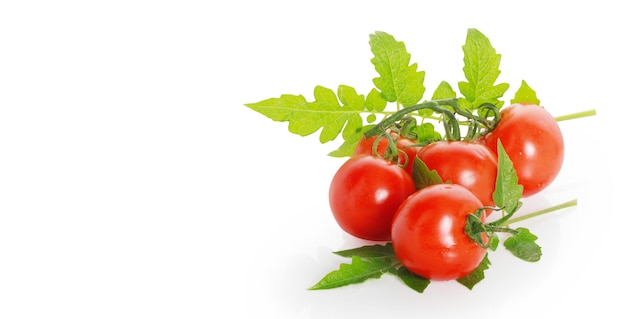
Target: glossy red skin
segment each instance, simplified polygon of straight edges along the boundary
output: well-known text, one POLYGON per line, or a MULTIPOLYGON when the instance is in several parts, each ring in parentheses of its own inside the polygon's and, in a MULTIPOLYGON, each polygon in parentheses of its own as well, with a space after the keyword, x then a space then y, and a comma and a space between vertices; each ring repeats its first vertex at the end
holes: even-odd
POLYGON ((363 239, 377 241, 389 241, 391 237, 391 222, 397 209, 403 201, 415 191, 415 185, 410 175, 403 169, 395 164, 381 158, 369 155, 357 155, 347 160, 337 171, 330 185, 329 196, 330 207, 336 221, 343 230, 356 237, 363 239))
POLYGON ((500 110, 501 120, 495 129, 484 137, 485 144, 497 154, 497 142, 499 138, 512 162, 518 176, 518 181, 524 188, 522 197, 528 197, 537 193, 544 189, 554 181, 561 169, 564 158, 564 140, 558 123, 550 113, 542 107, 530 104, 514 104, 500 110))
POLYGON ((477 196, 485 206, 494 206, 493 195, 497 174, 497 156, 492 150, 482 144, 456 141, 441 141, 429 144, 422 148, 418 155, 428 168, 437 172, 444 182, 449 181, 454 184, 458 184, 464 186, 477 196))
POLYGON ((481 247, 467 236, 464 231, 467 215, 474 212, 483 205, 474 194, 462 186, 454 184, 437 184, 421 189, 408 198, 399 208, 392 222, 392 244, 398 260, 409 270, 419 276, 433 280, 454 280, 465 276, 474 270, 483 259, 486 253, 486 249, 481 247))
MULTIPOLYGON (((406 156, 399 154, 398 162, 411 176, 413 169, 413 162, 421 147, 416 146, 416 141, 404 137, 400 137, 396 142, 398 149, 405 152, 406 156)), ((355 149, 354 155, 363 154, 372 155, 373 144, 379 136, 374 136, 367 139, 363 137, 355 149)), ((387 138, 381 138, 376 149, 378 155, 383 156, 388 146, 388 142, 387 138)), ((398 134, 391 133, 392 137, 396 138, 398 134)))

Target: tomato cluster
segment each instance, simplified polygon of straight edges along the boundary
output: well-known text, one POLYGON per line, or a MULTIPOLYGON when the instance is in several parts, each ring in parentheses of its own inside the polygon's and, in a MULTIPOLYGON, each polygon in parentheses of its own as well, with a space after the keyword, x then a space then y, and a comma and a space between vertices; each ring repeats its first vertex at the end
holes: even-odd
POLYGON ((470 238, 465 232, 467 216, 482 211, 482 220, 486 219, 494 206, 493 196, 498 172, 497 143, 501 142, 517 173, 519 184, 523 186, 523 197, 531 196, 546 188, 557 176, 561 168, 564 155, 563 137, 556 121, 543 107, 531 104, 513 104, 500 110, 500 118, 495 126, 471 141, 443 140, 422 144, 396 133, 362 139, 355 152, 339 169, 331 182, 329 195, 331 211, 340 227, 348 233, 361 239, 377 241, 391 241, 398 260, 410 271, 425 278, 436 280, 449 280, 461 278, 475 269, 486 255, 486 248, 470 238), (421 187, 415 182, 421 172, 414 169, 417 158, 431 171, 435 171, 444 183, 421 187), (395 150, 394 156, 387 156, 389 149, 395 150))

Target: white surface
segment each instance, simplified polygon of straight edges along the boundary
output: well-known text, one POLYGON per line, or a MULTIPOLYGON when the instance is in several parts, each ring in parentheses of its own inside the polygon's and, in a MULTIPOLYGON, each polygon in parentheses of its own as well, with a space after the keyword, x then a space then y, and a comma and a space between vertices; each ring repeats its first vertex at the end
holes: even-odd
POLYGON ((376 318, 384 316, 396 318, 521 318, 578 315, 608 318, 623 315, 620 292, 623 287, 623 161, 622 102, 625 69, 621 8, 609 1, 570 2, 564 7, 536 1, 512 2, 483 1, 451 3, 431 1, 312 1, 308 2, 246 1, 210 2, 202 1, 7 1, 0 3, 0 318, 376 318), (503 249, 491 254, 492 266, 472 292, 454 282, 433 282, 422 295, 414 292, 389 275, 360 285, 325 291, 305 290, 345 260, 330 252, 364 244, 346 235, 335 225, 327 205, 328 183, 343 160, 326 156, 337 144, 320 145, 316 136, 302 137, 288 133, 285 123, 276 123, 242 105, 287 93, 311 96, 315 84, 333 88, 345 83, 364 93, 373 87, 368 35, 380 29, 404 41, 419 69, 426 71, 427 96, 442 79, 453 84, 462 80, 462 50, 467 28, 477 28, 488 36, 502 58, 500 82, 509 82, 508 100, 524 78, 536 90, 544 106, 557 116, 595 107, 598 117, 562 122, 567 151, 563 172, 549 189, 525 202, 525 213, 578 197, 579 206, 523 223, 540 237, 544 259, 535 265, 519 261, 503 249))

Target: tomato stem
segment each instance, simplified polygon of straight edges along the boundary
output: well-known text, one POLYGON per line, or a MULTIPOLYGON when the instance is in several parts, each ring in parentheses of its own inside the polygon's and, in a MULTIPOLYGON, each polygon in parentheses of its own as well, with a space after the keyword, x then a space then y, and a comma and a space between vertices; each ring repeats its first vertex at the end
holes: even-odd
MULTIPOLYGON (((485 133, 480 130, 485 127, 489 131, 493 130, 499 121, 500 117, 499 110, 495 105, 488 103, 484 103, 477 108, 484 113, 485 117, 473 114, 472 111, 463 108, 458 105, 458 98, 435 100, 409 106, 403 108, 387 116, 375 126, 364 133, 364 138, 369 138, 384 132, 393 125, 403 121, 405 130, 410 132, 416 125, 416 120, 411 116, 414 112, 424 109, 429 109, 436 113, 440 114, 438 120, 442 122, 445 130, 447 140, 457 141, 461 139, 461 133, 460 124, 456 116, 457 115, 467 118, 468 122, 463 124, 468 126, 467 135, 462 139, 470 142, 475 140, 485 133), (410 118, 413 121, 408 122, 406 118, 410 118), (494 119, 487 119, 492 117, 494 119)), ((422 116, 422 121, 426 118, 422 116)), ((421 116, 418 112, 417 116, 421 116)))
MULTIPOLYGON (((448 106, 456 105, 458 99, 447 99, 443 100, 431 101, 406 107, 392 114, 381 121, 373 128, 365 132, 364 135, 367 139, 375 135, 382 133, 394 123, 402 118, 406 115, 415 111, 428 108, 438 113, 447 114, 454 127, 453 130, 458 132, 458 123, 454 117, 453 113, 447 109, 442 108, 441 105, 448 106)), ((446 132, 450 131, 447 127, 448 123, 444 122, 446 126, 446 132)))
POLYGON ((514 235, 518 233, 518 231, 505 226, 490 226, 492 227, 487 227, 487 231, 488 230, 492 232, 504 232, 512 234, 514 234, 514 235))
POLYGON ((573 200, 568 201, 539 211, 518 217, 509 219, 509 220, 502 224, 504 226, 525 220, 542 215, 555 211, 566 208, 576 206, 577 204, 577 199, 573 199, 573 200))
POLYGON ((594 109, 590 109, 592 110, 588 110, 569 114, 559 116, 555 117, 556 122, 557 121, 562 121, 580 118, 584 117, 595 116, 596 114, 596 110, 594 109))

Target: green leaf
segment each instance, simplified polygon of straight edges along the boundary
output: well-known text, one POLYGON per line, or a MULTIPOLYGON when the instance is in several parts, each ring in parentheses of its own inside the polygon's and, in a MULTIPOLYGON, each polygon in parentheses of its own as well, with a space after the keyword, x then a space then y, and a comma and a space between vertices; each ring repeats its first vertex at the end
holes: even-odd
POLYGON ((424 143, 427 144, 436 141, 442 140, 441 133, 437 132, 435 126, 431 123, 425 122, 420 125, 414 127, 413 132, 417 135, 418 139, 416 140, 420 143, 424 143))
POLYGON ((373 82, 380 91, 383 98, 390 102, 398 102, 404 106, 408 106, 418 103, 421 99, 425 91, 424 83, 425 71, 417 71, 418 64, 410 64, 410 55, 407 51, 404 43, 400 41, 396 41, 394 37, 384 32, 378 31, 370 35, 370 47, 374 56, 371 61, 380 76, 372 80, 373 82))
POLYGON ((290 132, 303 136, 307 136, 321 129, 319 138, 321 143, 325 143, 335 139, 341 132, 344 138, 351 136, 363 125, 363 120, 360 114, 366 109, 363 95, 358 95, 354 89, 344 85, 338 87, 338 95, 328 88, 317 86, 314 90, 315 101, 309 103, 302 95, 283 95, 279 98, 272 98, 255 103, 246 104, 244 105, 276 121, 289 122, 288 128, 290 132))
POLYGON ((469 274, 464 277, 457 279, 457 281, 471 290, 477 283, 481 281, 485 278, 484 271, 488 269, 491 264, 488 258, 487 253, 480 264, 469 274))
POLYGON ((372 111, 372 112, 376 111, 381 112, 386 108, 387 104, 388 101, 384 99, 381 95, 380 91, 376 90, 377 89, 372 89, 368 94, 365 100, 365 107, 368 111, 372 111))
MULTIPOLYGON (((275 121, 283 122, 290 121, 293 116, 305 116, 308 109, 308 103, 302 95, 296 95, 284 94, 277 98, 271 98, 255 103, 244 104, 253 110, 262 114, 275 121)), ((313 111, 309 111, 309 112, 313 113, 313 111)))
POLYGON ((416 157, 413 164, 413 168, 412 175, 417 190, 424 188, 431 185, 437 184, 441 184, 444 182, 439 175, 436 170, 430 170, 424 162, 418 157, 416 157))
POLYGON ((537 97, 536 93, 523 79, 520 87, 515 94, 514 98, 510 102, 511 104, 522 103, 540 105, 540 101, 537 97))
MULTIPOLYGON (((438 86, 434 92, 431 100, 435 101, 436 100, 444 100, 458 97, 456 93, 449 83, 443 80, 438 86)), ((417 113, 421 116, 430 116, 434 113, 433 110, 427 108, 425 109, 420 109, 417 113)))
POLYGON ((290 124, 296 123, 302 127, 308 127, 317 129, 322 128, 320 135, 320 142, 325 143, 334 139, 343 131, 345 136, 353 134, 358 128, 362 126, 362 120, 360 112, 364 110, 364 97, 357 95, 353 88, 342 85, 338 87, 338 95, 344 106, 339 105, 336 94, 331 90, 320 86, 316 87, 314 91, 315 101, 311 103, 312 109, 319 111, 317 121, 310 119, 293 119, 290 124))
POLYGON ((344 142, 335 150, 334 150, 327 154, 332 157, 336 157, 338 158, 345 157, 349 157, 353 156, 357 146, 361 139, 362 133, 360 134, 354 134, 344 140, 344 142))
POLYGON ((338 270, 332 271, 325 276, 317 283, 308 289, 312 290, 327 289, 340 287, 352 284, 361 283, 369 279, 373 279, 380 278, 385 272, 395 272, 396 269, 389 258, 365 260, 353 255, 351 264, 341 264, 338 270))
POLYGON ((522 203, 520 200, 523 192, 523 186, 518 184, 518 178, 512 162, 505 150, 500 140, 498 140, 497 145, 498 170, 497 172, 495 189, 493 195, 494 203, 508 213, 512 213, 516 211, 521 207, 522 203))
POLYGON ((367 125, 357 129, 355 133, 345 138, 343 143, 337 149, 333 151, 328 154, 329 156, 338 158, 345 157, 349 157, 353 156, 356 148, 358 144, 361 140, 363 136, 364 132, 374 127, 376 125, 367 125))
POLYGON ((417 275, 411 272, 405 267, 401 266, 398 270, 397 275, 407 286, 416 291, 422 294, 430 283, 430 280, 423 277, 417 275))
POLYGON ((375 245, 368 245, 352 249, 345 250, 333 252, 337 255, 350 258, 355 256, 367 259, 369 258, 373 258, 390 257, 395 256, 393 248, 391 242, 384 245, 377 244, 375 245))
POLYGON ((535 262, 540 260, 542 253, 541 248, 535 241, 539 238, 533 234, 526 228, 521 227, 516 229, 517 233, 506 239, 503 244, 507 250, 517 257, 523 260, 531 262, 535 262))
POLYGON ((448 82, 444 81, 442 81, 436 89, 434 93, 433 92, 432 100, 443 100, 447 99, 456 98, 457 96, 456 92, 454 90, 448 82))
MULTIPOLYGON (((347 105, 357 110, 362 110, 366 107, 364 106, 365 101, 363 96, 358 94, 355 89, 349 86, 343 85, 339 85, 337 92, 337 96, 344 106, 347 105)), ((327 90, 330 91, 332 94, 332 90, 327 90)))
POLYGON ((495 84, 500 72, 499 67, 501 55, 496 53, 489 40, 486 36, 476 29, 469 29, 467 34, 466 43, 463 47, 464 57, 464 65, 463 69, 467 82, 458 82, 461 93, 469 103, 470 110, 476 109, 484 103, 491 103, 498 107, 502 106, 503 102, 499 100, 510 86, 506 83, 495 84))
POLYGON ((500 240, 498 236, 496 235, 492 235, 494 236, 489 236, 490 239, 489 246, 488 248, 493 251, 495 251, 497 248, 499 244, 500 240))

